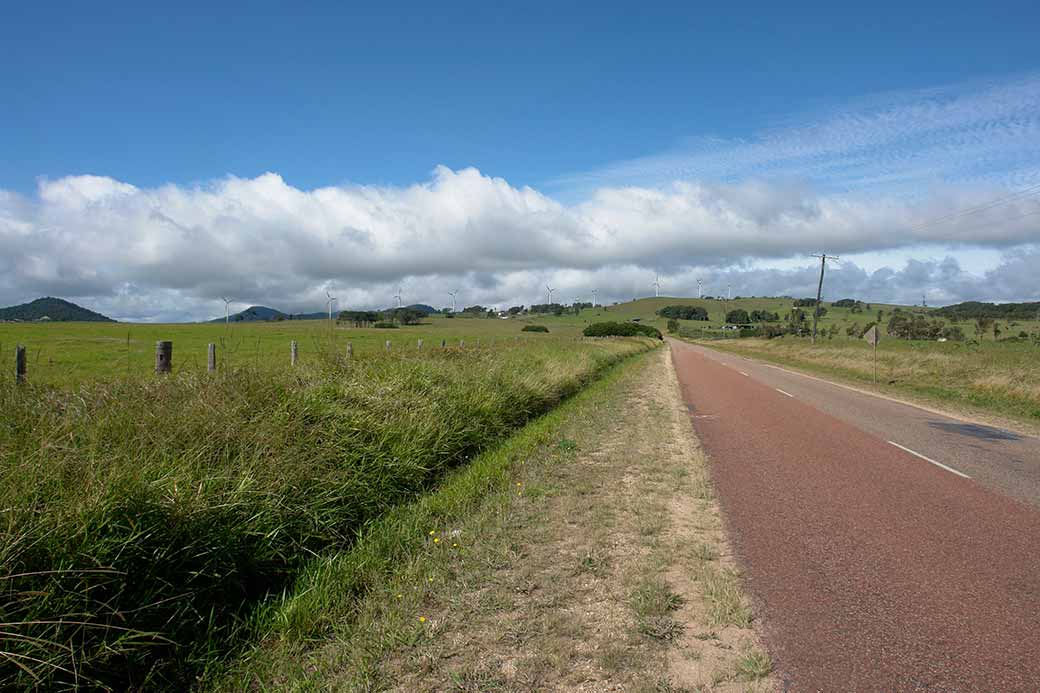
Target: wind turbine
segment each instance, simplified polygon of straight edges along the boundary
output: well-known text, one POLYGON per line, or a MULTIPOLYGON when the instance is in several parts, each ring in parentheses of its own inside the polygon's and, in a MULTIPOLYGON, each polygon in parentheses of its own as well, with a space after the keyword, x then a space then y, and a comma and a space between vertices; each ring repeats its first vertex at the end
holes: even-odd
POLYGON ((655 275, 655 281, 653 285, 655 288, 655 297, 659 297, 660 285, 659 279, 659 275, 655 275))
POLYGON ((226 325, 227 327, 229 324, 229 307, 231 302, 234 300, 226 297, 221 298, 225 303, 226 325))
POLYGON ((399 286, 397 294, 395 294, 395 297, 397 301, 397 307, 400 308, 402 307, 402 298, 401 294, 403 289, 399 286))
POLYGON ((592 289, 591 293, 592 295, 592 306, 595 307, 597 303, 597 289, 592 289))
POLYGON ((555 290, 548 285, 546 285, 548 301, 548 305, 552 305, 552 295, 555 290))
POLYGON ((333 303, 338 299, 334 296, 326 289, 328 311, 330 326, 332 325, 332 309, 333 303))
POLYGON ((703 294, 702 279, 698 278, 696 281, 698 285, 698 297, 700 300, 703 296, 703 294))
POLYGON ((727 288, 727 300, 731 300, 732 298, 732 285, 728 283, 727 288))
POLYGON ((449 291, 448 293, 452 298, 452 313, 456 313, 456 297, 458 292, 458 288, 454 291, 449 291))

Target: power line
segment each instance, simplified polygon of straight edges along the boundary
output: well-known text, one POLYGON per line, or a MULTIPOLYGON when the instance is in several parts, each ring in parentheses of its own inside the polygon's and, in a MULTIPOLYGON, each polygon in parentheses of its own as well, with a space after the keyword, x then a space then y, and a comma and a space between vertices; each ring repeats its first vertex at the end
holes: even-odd
POLYGON ((1002 205, 1024 200, 1040 194, 1040 183, 1010 194, 964 209, 944 215, 918 225, 911 227, 911 231, 917 231, 992 209, 1002 205))

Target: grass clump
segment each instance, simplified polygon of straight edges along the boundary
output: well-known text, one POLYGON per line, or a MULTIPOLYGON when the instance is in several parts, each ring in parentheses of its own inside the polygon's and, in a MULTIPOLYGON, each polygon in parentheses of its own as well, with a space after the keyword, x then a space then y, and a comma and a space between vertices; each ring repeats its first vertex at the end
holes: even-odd
POLYGON ((733 625, 743 628, 749 628, 752 622, 752 612, 740 588, 739 576, 734 570, 726 568, 717 568, 711 563, 705 565, 701 573, 701 581, 708 606, 710 625, 733 625))
POLYGON ((548 327, 541 325, 525 325, 520 331, 527 332, 544 333, 548 333, 549 331, 548 327))
POLYGON ((739 679, 746 681, 755 681, 766 677, 772 672, 773 666, 772 661, 768 654, 755 648, 751 648, 742 653, 736 662, 736 674, 739 679))
POLYGON ((184 689, 231 648, 246 641, 257 609, 270 597, 291 589, 302 570, 317 558, 348 548, 366 524, 427 489, 439 478, 581 387, 601 369, 644 346, 634 341, 620 344, 547 343, 534 348, 428 352, 335 361, 293 371, 236 370, 212 378, 188 374, 153 381, 94 383, 71 391, 32 386, 0 388, 0 554, 4 632, 0 632, 0 689, 83 687, 109 689, 184 689))
POLYGON ((680 608, 683 602, 682 597, 670 589, 664 580, 657 576, 643 579, 632 592, 630 603, 637 619, 637 629, 642 634, 658 640, 671 640, 681 635, 684 629, 683 625, 671 617, 671 613, 680 608))

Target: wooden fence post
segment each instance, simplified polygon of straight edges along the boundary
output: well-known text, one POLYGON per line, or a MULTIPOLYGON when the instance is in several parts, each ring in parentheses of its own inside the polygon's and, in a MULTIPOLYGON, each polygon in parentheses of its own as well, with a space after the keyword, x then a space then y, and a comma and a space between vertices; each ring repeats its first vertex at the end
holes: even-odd
POLYGON ((26 382, 27 366, 26 347, 19 344, 16 348, 16 371, 15 375, 17 384, 22 384, 26 382))
POLYGON ((390 340, 386 340, 385 345, 385 349, 388 353, 391 349, 391 342, 390 340))
POLYGON ((172 341, 159 341, 156 343, 155 362, 155 371, 157 374, 170 373, 172 370, 172 355, 173 345, 172 341))
POLYGON ((441 347, 442 349, 446 348, 446 341, 447 340, 443 339, 441 341, 441 347))
POLYGON ((417 349, 420 350, 422 349, 423 345, 423 339, 419 338, 417 344, 417 349))
POLYGON ((460 349, 464 347, 464 340, 460 339, 459 344, 460 349))
POLYGON ((210 373, 216 372, 217 368, 217 347, 215 343, 208 343, 207 364, 207 368, 210 373))
POLYGON ((351 342, 349 342, 348 341, 346 355, 347 353, 347 358, 350 359, 353 357, 353 347, 351 342))
POLYGON ((291 365, 294 366, 296 365, 298 358, 298 345, 296 340, 291 340, 291 365))

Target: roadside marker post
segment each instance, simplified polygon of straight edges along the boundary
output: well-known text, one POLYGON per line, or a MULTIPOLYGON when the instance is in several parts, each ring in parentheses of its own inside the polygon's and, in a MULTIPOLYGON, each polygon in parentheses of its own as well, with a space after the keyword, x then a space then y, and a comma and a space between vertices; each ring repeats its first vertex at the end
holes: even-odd
POLYGON ((353 356, 353 347, 351 342, 348 342, 346 351, 346 355, 348 360, 352 358, 353 356))
POLYGON ((296 340, 291 340, 291 365, 294 366, 296 365, 298 357, 298 346, 296 340))
POLYGON ((27 370, 26 346, 21 345, 16 346, 16 366, 15 379, 17 384, 23 384, 26 382, 27 370))
POLYGON ((391 347, 391 342, 390 340, 386 340, 385 345, 385 350, 390 353, 391 347))
POLYGON ((217 366, 216 343, 208 343, 207 366, 208 372, 213 373, 217 371, 217 366))
POLYGON ((865 333, 863 338, 873 346, 873 381, 876 386, 877 382, 877 347, 880 337, 877 325, 873 326, 865 333))

